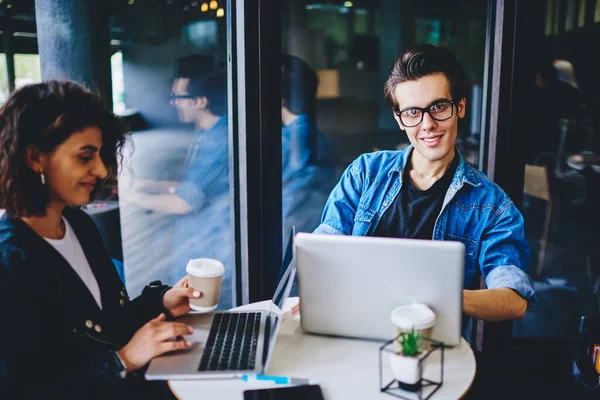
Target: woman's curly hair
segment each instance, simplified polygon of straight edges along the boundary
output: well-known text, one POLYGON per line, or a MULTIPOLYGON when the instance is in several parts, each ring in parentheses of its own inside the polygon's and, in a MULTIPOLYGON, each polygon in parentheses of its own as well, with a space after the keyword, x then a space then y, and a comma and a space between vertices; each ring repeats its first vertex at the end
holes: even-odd
POLYGON ((98 127, 102 133, 102 145, 100 156, 109 173, 103 184, 116 178, 121 159, 121 150, 126 141, 128 130, 125 124, 111 112, 107 110, 101 98, 97 95, 75 83, 67 81, 49 81, 25 86, 12 94, 0 110, 0 208, 4 208, 9 215, 18 217, 38 215, 43 216, 50 199, 50 194, 46 186, 41 183, 40 176, 28 166, 26 158, 26 149, 33 144, 41 153, 50 153, 74 133, 79 132, 88 127, 98 127))

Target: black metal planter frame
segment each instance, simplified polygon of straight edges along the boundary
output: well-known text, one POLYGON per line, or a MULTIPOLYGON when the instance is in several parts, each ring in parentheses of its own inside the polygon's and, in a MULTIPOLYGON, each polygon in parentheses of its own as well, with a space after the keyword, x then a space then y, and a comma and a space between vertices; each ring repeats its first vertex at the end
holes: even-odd
MULTIPOLYGON (((421 379, 418 383, 413 386, 417 389, 412 392, 417 395, 419 400, 428 400, 442 386, 444 375, 444 351, 445 345, 441 342, 426 338, 422 340, 432 343, 429 349, 420 355, 418 361, 420 366, 418 366, 421 379), (423 361, 436 351, 441 351, 440 362, 440 378, 438 382, 423 378, 423 361), (423 389, 428 387, 435 387, 426 397, 423 397, 423 389)), ((396 354, 396 351, 391 348, 393 343, 399 338, 397 337, 388 341, 381 346, 379 350, 379 378, 381 391, 395 397, 403 399, 410 400, 411 398, 403 396, 402 393, 410 394, 411 391, 401 388, 403 384, 394 378, 384 386, 383 377, 383 353, 396 354)))

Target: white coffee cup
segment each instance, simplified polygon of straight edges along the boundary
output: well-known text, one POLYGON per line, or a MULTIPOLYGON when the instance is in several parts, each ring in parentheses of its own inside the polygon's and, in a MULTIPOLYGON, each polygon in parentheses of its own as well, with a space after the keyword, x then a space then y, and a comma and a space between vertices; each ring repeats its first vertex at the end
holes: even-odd
MULTIPOLYGON (((435 313, 427 305, 419 303, 414 303, 412 304, 400 306, 394 309, 390 315, 391 322, 396 326, 397 334, 404 332, 410 332, 414 329, 422 334, 424 338, 431 338, 431 333, 436 321, 435 313)), ((428 349, 430 344, 428 341, 423 341, 423 349, 428 349)))
POLYGON ((190 307, 194 310, 201 312, 207 312, 217 309, 222 281, 225 270, 224 265, 218 260, 207 258, 199 258, 195 259, 190 259, 186 267, 186 271, 188 275, 188 286, 201 291, 203 295, 197 299, 190 298, 190 307))

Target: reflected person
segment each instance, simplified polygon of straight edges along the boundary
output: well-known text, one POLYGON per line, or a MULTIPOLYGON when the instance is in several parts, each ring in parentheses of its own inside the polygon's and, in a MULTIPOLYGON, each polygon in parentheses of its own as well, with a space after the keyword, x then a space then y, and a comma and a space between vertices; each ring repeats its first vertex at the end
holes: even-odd
POLYGON ((186 264, 190 258, 208 257, 217 259, 225 265, 226 271, 223 281, 222 293, 219 308, 227 308, 231 307, 231 279, 233 267, 230 222, 228 132, 226 90, 226 75, 224 71, 215 70, 212 62, 208 63, 205 55, 192 55, 180 59, 177 66, 171 94, 171 105, 176 108, 180 122, 193 124, 196 130, 196 135, 192 155, 181 182, 153 182, 159 193, 148 193, 143 190, 137 191, 135 181, 126 198, 144 208, 179 215, 175 224, 172 250, 174 258, 170 273, 170 282, 175 282, 178 276, 185 273, 186 264))
POLYGON ((282 204, 284 226, 283 237, 287 237, 292 225, 300 232, 310 232, 318 226, 322 210, 334 182, 335 155, 331 141, 316 126, 316 97, 318 82, 318 77, 308 64, 299 58, 291 55, 283 55, 281 66, 282 98, 282 187, 283 191, 282 204))

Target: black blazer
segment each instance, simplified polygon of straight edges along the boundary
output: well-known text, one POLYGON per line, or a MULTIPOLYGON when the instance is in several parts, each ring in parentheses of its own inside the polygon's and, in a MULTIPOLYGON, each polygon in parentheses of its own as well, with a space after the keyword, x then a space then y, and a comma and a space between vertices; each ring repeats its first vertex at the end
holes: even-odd
POLYGON ((81 245, 100 288, 102 303, 101 310, 86 286, 69 264, 54 248, 19 219, 3 216, 0 220, 0 328, 0 399, 25 398, 43 399, 47 398, 68 399, 105 398, 121 392, 125 380, 121 379, 122 366, 114 352, 122 347, 145 322, 163 312, 162 297, 168 287, 155 283, 145 288, 141 296, 131 302, 93 221, 83 210, 67 207, 63 215, 71 225, 81 245))

